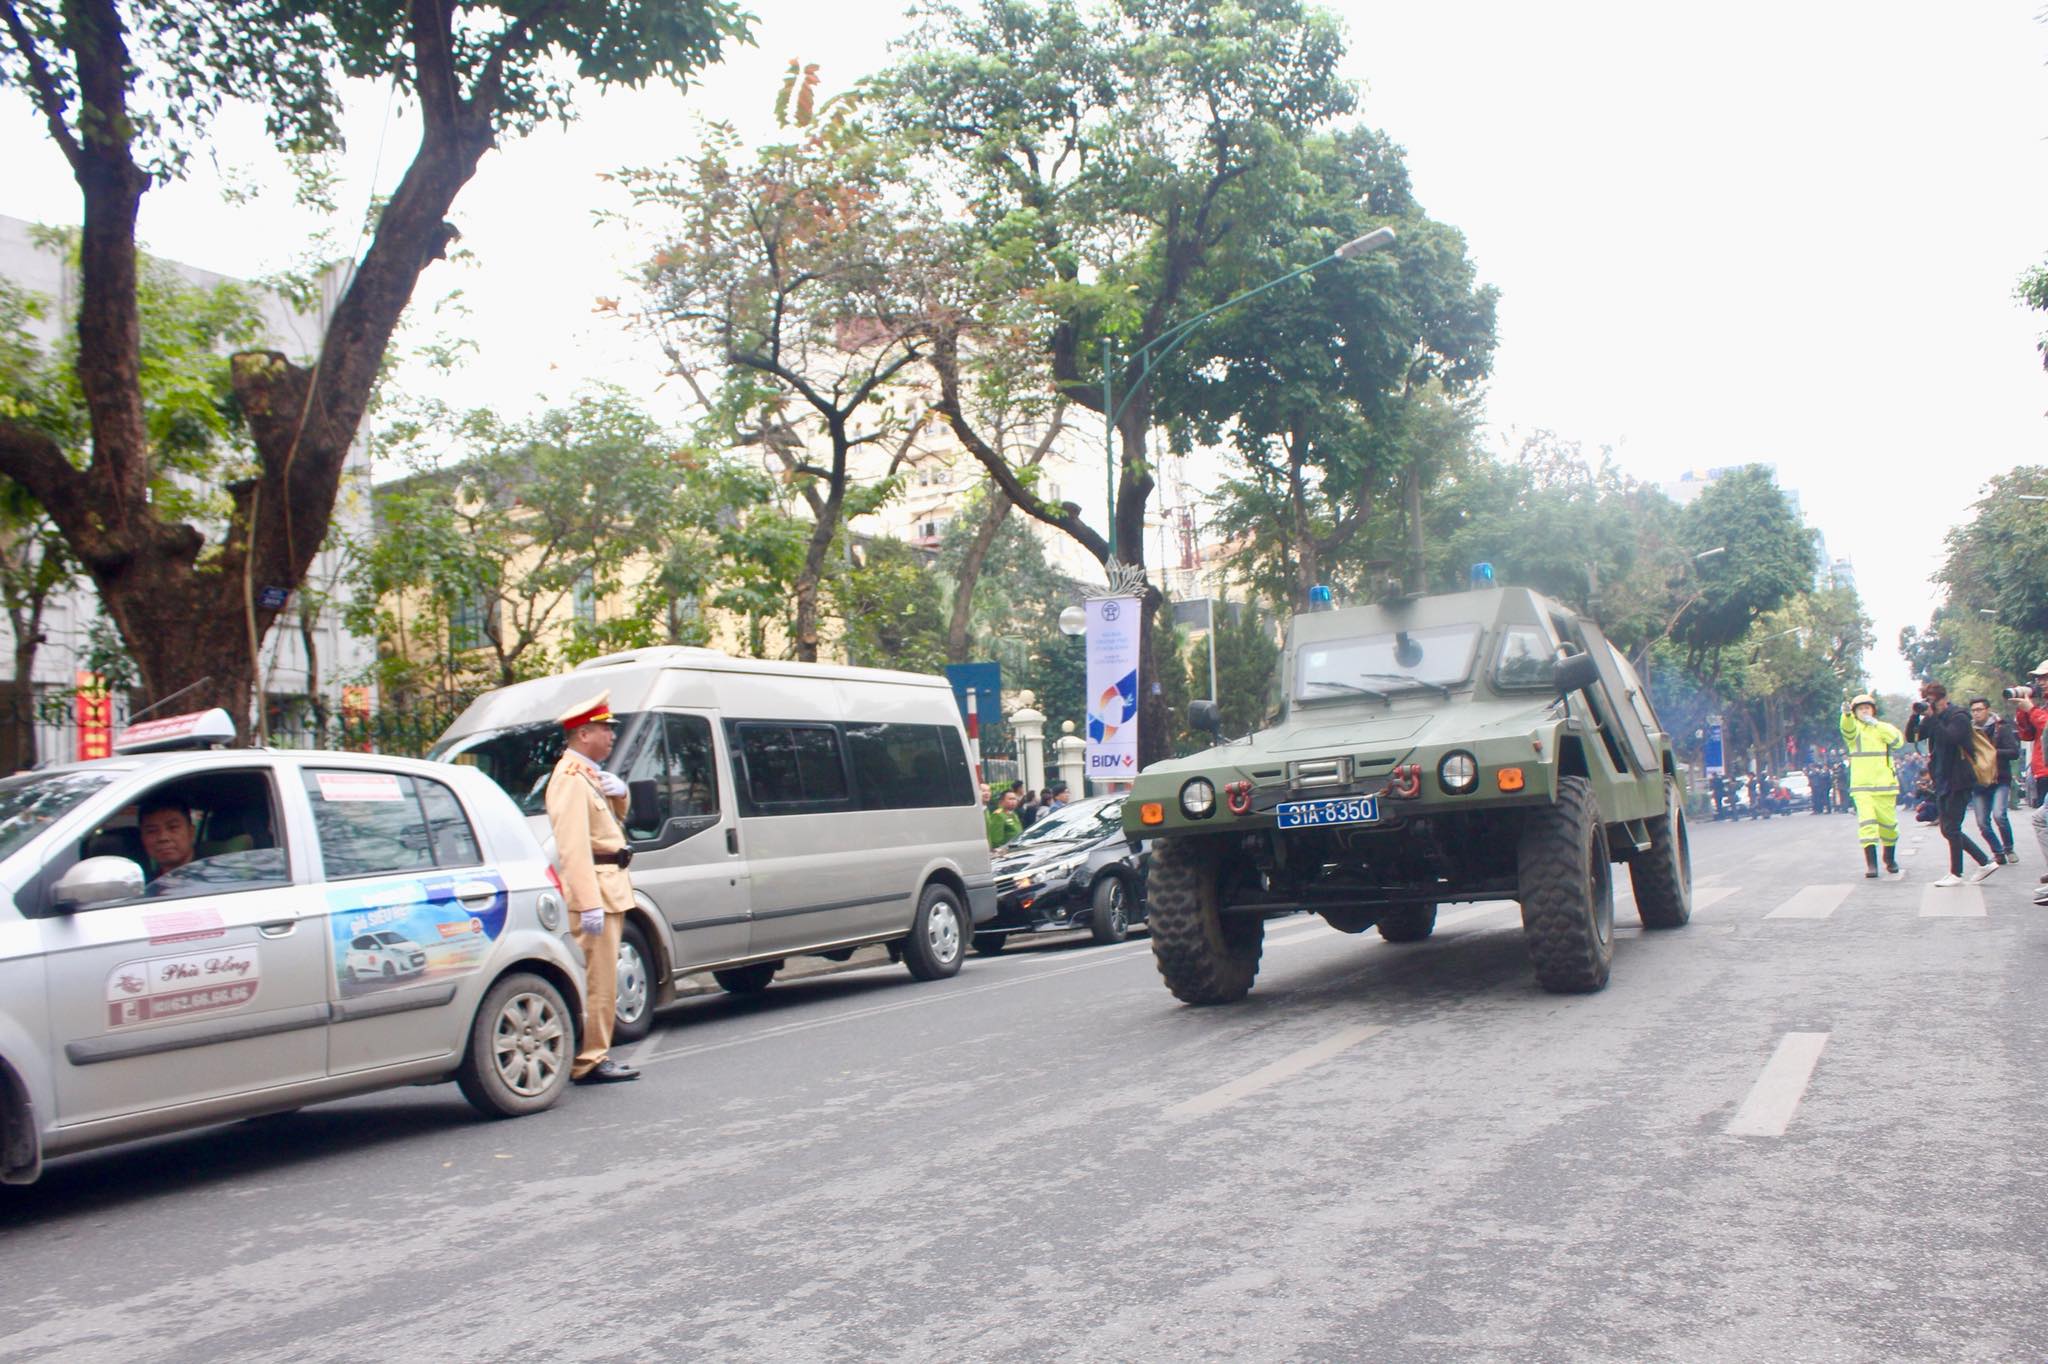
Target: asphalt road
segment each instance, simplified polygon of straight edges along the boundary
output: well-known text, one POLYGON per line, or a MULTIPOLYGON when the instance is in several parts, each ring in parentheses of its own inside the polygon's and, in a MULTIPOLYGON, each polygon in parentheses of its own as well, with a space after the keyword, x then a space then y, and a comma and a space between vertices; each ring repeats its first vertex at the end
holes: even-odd
POLYGON ((1146 945, 1035 944, 925 986, 888 967, 778 984, 760 998, 690 1000, 639 1046, 640 1084, 574 1092, 551 1114, 504 1124, 476 1120, 450 1087, 411 1090, 55 1163, 39 1186, 0 1190, 0 1359, 651 1359, 727 1354, 761 1359, 2002 1360, 2042 1358, 2048 1332, 2048 1134, 2040 1083, 2048 1029, 2048 914, 2027 901, 2041 867, 2034 846, 1982 888, 1939 892, 1940 840, 1912 831, 1906 883, 1865 882, 1848 817, 1805 816, 1694 830, 1699 907, 1689 929, 1645 936, 1625 903, 1612 985, 1594 997, 1550 997, 1534 987, 1512 906, 1450 907, 1431 943, 1396 948, 1297 919, 1270 925, 1259 988, 1240 1006, 1182 1008, 1159 984, 1146 945))

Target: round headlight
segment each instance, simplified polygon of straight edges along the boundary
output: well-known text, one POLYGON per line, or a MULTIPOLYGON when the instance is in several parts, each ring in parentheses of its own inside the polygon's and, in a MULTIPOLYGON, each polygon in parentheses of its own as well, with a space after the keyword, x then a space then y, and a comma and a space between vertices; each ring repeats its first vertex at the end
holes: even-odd
POLYGON ((1465 794, 1476 788, 1478 775, 1477 763, 1472 755, 1462 752, 1452 752, 1442 759, 1438 772, 1440 784, 1448 794, 1465 794))
POLYGON ((1184 814, 1191 818, 1206 818, 1215 811, 1215 786, 1205 778, 1197 777, 1187 782, 1181 789, 1179 802, 1184 814))

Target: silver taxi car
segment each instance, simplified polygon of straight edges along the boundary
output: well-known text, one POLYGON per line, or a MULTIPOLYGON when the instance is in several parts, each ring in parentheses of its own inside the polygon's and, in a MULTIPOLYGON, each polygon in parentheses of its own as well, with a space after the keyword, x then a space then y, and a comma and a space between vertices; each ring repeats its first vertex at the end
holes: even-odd
POLYGON ((553 872, 515 805, 482 774, 448 765, 349 753, 194 748, 233 737, 228 714, 218 711, 135 726, 109 758, 0 779, 0 1182, 33 1182, 47 1158, 149 1135, 274 1112, 386 1087, 451 1079, 481 1112, 507 1118, 551 1107, 568 1082, 585 982, 553 872))

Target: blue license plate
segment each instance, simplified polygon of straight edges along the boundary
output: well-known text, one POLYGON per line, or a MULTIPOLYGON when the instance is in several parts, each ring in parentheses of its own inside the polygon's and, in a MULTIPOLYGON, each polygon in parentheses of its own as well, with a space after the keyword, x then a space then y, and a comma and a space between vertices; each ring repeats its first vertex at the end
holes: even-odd
POLYGON ((1275 807, 1278 828, 1294 828, 1377 823, 1380 819, 1377 796, 1376 797, 1336 798, 1281 803, 1275 807))

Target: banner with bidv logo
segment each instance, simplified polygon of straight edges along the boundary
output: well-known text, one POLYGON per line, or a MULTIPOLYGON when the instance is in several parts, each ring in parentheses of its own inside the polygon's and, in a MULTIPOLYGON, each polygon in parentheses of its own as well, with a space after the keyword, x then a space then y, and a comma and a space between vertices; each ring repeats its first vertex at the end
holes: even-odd
POLYGON ((1085 605, 1087 662, 1086 775, 1099 781, 1130 781, 1138 771, 1138 725, 1141 605, 1136 597, 1108 597, 1089 600, 1085 605))

